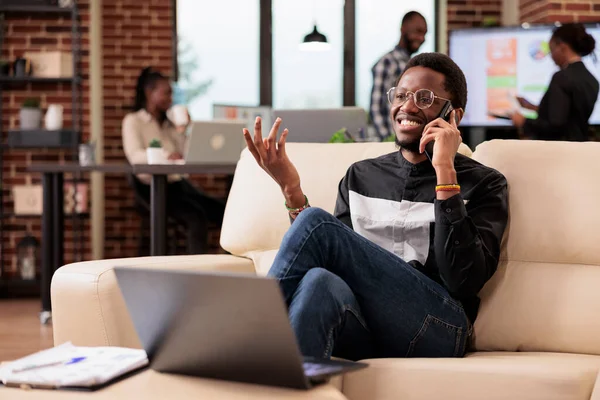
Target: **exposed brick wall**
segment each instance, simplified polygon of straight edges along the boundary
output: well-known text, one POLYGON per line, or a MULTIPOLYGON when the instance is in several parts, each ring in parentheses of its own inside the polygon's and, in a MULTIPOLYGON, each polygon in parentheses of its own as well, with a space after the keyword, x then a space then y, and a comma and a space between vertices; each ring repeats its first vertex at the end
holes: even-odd
MULTIPOLYGON (((106 162, 125 162, 121 139, 121 121, 132 105, 135 81, 141 69, 148 65, 153 65, 164 73, 169 74, 172 66, 171 53, 171 29, 168 23, 171 15, 170 2, 141 2, 133 0, 104 0, 102 14, 104 90, 104 154, 106 162), (160 19, 163 23, 157 24, 160 19), (166 5, 156 5, 162 3, 166 5)), ((140 233, 140 220, 134 209, 134 197, 126 179, 121 175, 105 175, 105 258, 133 256, 137 254, 137 238, 140 233)))
POLYGON ((447 0, 448 17, 448 30, 482 26, 488 19, 500 24, 502 15, 502 0, 447 0))
POLYGON ((562 23, 571 22, 596 22, 600 21, 600 1, 595 0, 520 0, 520 16, 521 22, 538 23, 553 23, 558 21, 562 23))
MULTIPOLYGON (((173 10, 169 0, 155 0, 143 2, 136 0, 103 0, 104 106, 104 151, 106 162, 125 162, 121 138, 121 123, 125 114, 130 111, 133 101, 135 83, 142 68, 151 65, 166 75, 172 74, 172 30, 171 23, 173 10)), ((106 175, 105 180, 106 231, 105 240, 105 258, 136 256, 140 231, 140 219, 134 208, 134 197, 126 179, 121 175, 106 175)), ((222 198, 226 196, 226 176, 205 176, 191 179, 211 195, 222 198)), ((212 230, 211 237, 212 251, 218 251, 218 230, 212 230)))
MULTIPOLYGON (((2 58, 13 60, 27 51, 48 51, 56 50, 71 52, 71 25, 70 16, 46 15, 37 14, 31 15, 10 13, 5 16, 4 39, 2 46, 2 58)), ((2 93, 2 143, 6 143, 8 129, 19 129, 19 110, 25 98, 36 97, 41 98, 41 106, 44 113, 48 104, 58 103, 64 105, 64 128, 72 127, 71 108, 71 85, 64 83, 58 84, 38 84, 16 85, 5 87, 2 93)), ((72 152, 46 149, 31 150, 13 149, 4 149, 3 154, 3 175, 2 184, 4 213, 12 213, 14 200, 12 193, 13 185, 32 184, 40 184, 40 175, 26 173, 26 167, 33 162, 59 162, 71 160, 72 152)), ((3 219, 4 225, 2 241, 3 262, 4 279, 16 273, 16 245, 29 232, 40 240, 41 220, 40 216, 32 217, 12 217, 3 219)), ((83 101, 84 106, 83 129, 83 141, 89 137, 89 93, 87 84, 89 68, 89 37, 88 30, 89 22, 88 1, 79 1, 82 23, 82 72, 84 80, 83 101)), ((68 262, 73 260, 73 227, 71 217, 65 222, 65 257, 68 262)), ((89 219, 84 218, 80 220, 84 227, 84 242, 89 255, 89 219)))
POLYGON ((547 13, 549 6, 547 0, 520 0, 520 22, 538 23, 545 22, 545 18, 547 17, 547 13))
MULTIPOLYGON (((168 75, 172 73, 172 57, 171 2, 166 0, 154 0, 143 2, 135 0, 103 0, 102 16, 103 24, 104 120, 104 152, 106 162, 125 162, 120 135, 121 121, 132 105, 135 81, 142 67, 152 65, 168 75)), ((137 256, 138 240, 140 234, 140 219, 134 209, 134 198, 125 176, 108 174, 105 178, 105 203, 106 207, 105 258, 137 256)), ((26 51, 41 50, 56 50, 71 51, 70 20, 64 17, 16 14, 8 14, 6 21, 2 57, 13 59, 26 51)), ((26 97, 41 97, 43 110, 50 102, 64 105, 64 127, 71 127, 71 87, 66 84, 34 84, 5 90, 2 95, 2 142, 6 142, 7 130, 18 128, 18 116, 20 105, 26 97)), ((34 151, 24 150, 5 150, 3 161, 3 194, 5 212, 13 212, 12 186, 16 184, 40 184, 40 175, 26 173, 25 168, 33 162, 63 162, 71 160, 71 152, 43 149, 34 151)), ((2 244, 5 278, 16 272, 16 244, 28 231, 41 240, 41 217, 18 217, 6 219, 2 244)), ((83 140, 89 140, 89 0, 77 0, 82 19, 83 129, 83 140)), ((222 198, 226 197, 227 179, 223 176, 207 176, 193 180, 209 194, 222 198)), ((71 218, 67 218, 65 225, 65 262, 73 262, 74 232, 71 218)), ((80 218, 83 225, 84 260, 91 258, 90 227, 89 215, 80 218)), ((212 251, 219 251, 218 243, 219 231, 214 228, 210 235, 212 251)), ((89 183, 89 177, 85 176, 83 181, 89 183)))

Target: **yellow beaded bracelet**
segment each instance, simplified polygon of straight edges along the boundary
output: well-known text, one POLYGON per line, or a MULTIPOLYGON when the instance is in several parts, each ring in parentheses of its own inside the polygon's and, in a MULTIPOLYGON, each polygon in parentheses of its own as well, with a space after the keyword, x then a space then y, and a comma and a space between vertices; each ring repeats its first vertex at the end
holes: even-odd
POLYGON ((435 189, 437 191, 435 192, 444 191, 460 191, 460 185, 456 184, 446 184, 444 185, 437 185, 435 189))

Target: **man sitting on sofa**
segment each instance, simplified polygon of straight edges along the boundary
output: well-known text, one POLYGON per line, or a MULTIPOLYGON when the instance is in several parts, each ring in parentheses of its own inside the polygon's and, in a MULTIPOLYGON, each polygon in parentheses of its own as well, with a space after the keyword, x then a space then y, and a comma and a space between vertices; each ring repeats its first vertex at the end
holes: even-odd
POLYGON ((287 130, 276 140, 281 120, 276 121, 266 139, 262 139, 261 122, 257 117, 253 136, 245 128, 244 136, 249 149, 259 164, 280 186, 292 222, 268 275, 278 280, 289 309, 289 318, 304 356, 327 358, 333 355, 349 359, 381 357, 462 357, 466 351, 479 305, 478 292, 497 269, 501 240, 507 221, 507 182, 500 173, 456 152, 462 140, 457 125, 464 113, 467 97, 466 79, 460 68, 447 56, 435 52, 414 56, 389 93, 392 119, 399 151, 353 164, 341 180, 334 215, 310 206, 301 188, 298 172, 285 153, 287 130), (448 102, 454 108, 448 121, 437 117, 448 102), (425 146, 432 141, 433 147, 431 162, 426 156, 425 146))

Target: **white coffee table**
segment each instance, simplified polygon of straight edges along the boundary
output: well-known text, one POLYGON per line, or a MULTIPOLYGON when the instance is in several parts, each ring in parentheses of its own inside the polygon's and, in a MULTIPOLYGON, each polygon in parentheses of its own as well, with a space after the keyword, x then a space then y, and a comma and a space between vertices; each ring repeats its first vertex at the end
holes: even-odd
POLYGON ((21 400, 67 400, 104 399, 108 400, 135 399, 154 400, 175 399, 179 400, 218 399, 236 400, 259 399, 280 399, 284 400, 307 399, 342 400, 346 399, 333 383, 322 385, 308 391, 287 389, 223 381, 160 373, 150 370, 146 370, 131 377, 99 390, 93 392, 54 390, 7 388, 0 386, 0 399, 21 400))

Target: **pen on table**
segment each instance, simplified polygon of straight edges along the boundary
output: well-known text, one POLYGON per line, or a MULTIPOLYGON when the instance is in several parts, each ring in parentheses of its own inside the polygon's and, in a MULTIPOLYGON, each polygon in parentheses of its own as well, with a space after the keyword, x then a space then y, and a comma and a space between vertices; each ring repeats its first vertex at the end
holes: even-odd
POLYGON ((47 363, 30 365, 19 368, 13 369, 11 373, 16 373, 28 371, 38 369, 44 368, 52 366, 63 365, 67 365, 77 363, 86 359, 86 357, 75 357, 67 360, 55 361, 47 363))

